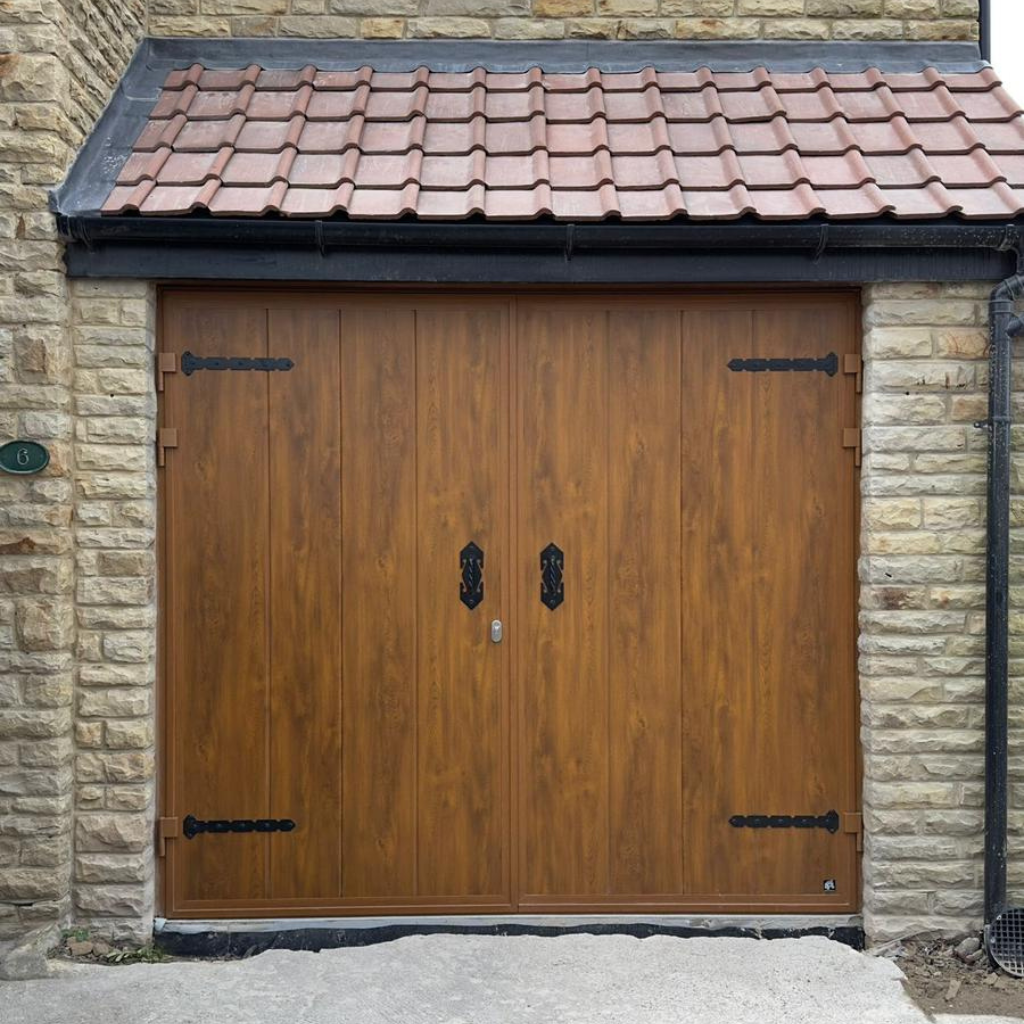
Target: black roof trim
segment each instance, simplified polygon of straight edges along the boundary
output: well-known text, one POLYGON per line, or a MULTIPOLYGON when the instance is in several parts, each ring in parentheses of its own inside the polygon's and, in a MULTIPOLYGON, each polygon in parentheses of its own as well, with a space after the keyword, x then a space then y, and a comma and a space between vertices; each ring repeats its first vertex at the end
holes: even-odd
POLYGON ((69 241, 65 254, 71 277, 119 276, 159 280, 292 280, 373 283, 440 283, 657 284, 775 282, 856 283, 897 280, 956 281, 1003 278, 1014 271, 1023 223, 929 222, 766 223, 749 220, 724 223, 673 222, 652 224, 523 222, 452 222, 110 217, 68 218, 58 217, 60 234, 69 241))
POLYGON ((891 72, 910 72, 933 66, 945 72, 975 72, 985 67, 977 43, 745 41, 559 41, 511 42, 480 40, 446 40, 400 41, 190 38, 186 39, 143 39, 105 110, 73 164, 64 183, 51 193, 51 210, 71 216, 98 213, 158 97, 168 71, 198 62, 208 67, 239 68, 255 62, 264 68, 299 68, 310 63, 326 70, 345 70, 370 65, 379 70, 408 71, 424 65, 438 71, 462 71, 480 67, 495 71, 521 71, 537 65, 551 72, 579 72, 593 66, 608 72, 633 71, 650 65, 660 70, 686 71, 706 66, 718 71, 745 71, 762 65, 773 71, 805 71, 818 66, 832 72, 860 72, 872 67, 891 72))

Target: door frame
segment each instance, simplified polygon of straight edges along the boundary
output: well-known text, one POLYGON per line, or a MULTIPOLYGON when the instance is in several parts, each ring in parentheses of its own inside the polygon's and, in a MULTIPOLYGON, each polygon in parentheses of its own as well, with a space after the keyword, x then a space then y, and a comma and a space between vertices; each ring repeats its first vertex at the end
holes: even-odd
MULTIPOLYGON (((220 298, 243 304, 255 295, 270 306, 294 304, 296 294, 315 305, 330 304, 349 296, 362 304, 389 303, 395 296, 444 305, 460 299, 509 301, 508 410, 516 410, 517 298, 545 298, 576 306, 590 305, 596 295, 607 306, 635 304, 639 297, 654 305, 714 309, 727 299, 757 298, 759 306, 790 306, 830 299, 849 303, 851 352, 861 353, 863 324, 860 287, 747 285, 678 286, 651 284, 628 286, 533 286, 455 285, 411 287, 405 284, 356 286, 284 282, 269 289, 266 283, 177 282, 172 285, 157 285, 156 352, 164 351, 166 301, 171 297, 220 298)), ((642 914, 733 913, 833 915, 857 913, 861 909, 863 882, 861 842, 856 850, 856 891, 845 902, 767 896, 757 898, 689 897, 686 909, 657 896, 612 898, 583 905, 568 897, 518 906, 520 845, 513 830, 519 814, 518 684, 516 660, 505 651, 511 759, 509 785, 511 914, 642 914)), ((157 508, 156 545, 157 594, 156 749, 156 817, 167 816, 174 733, 169 681, 167 636, 169 563, 166 488, 159 468, 156 472, 157 508)), ((442 906, 430 901, 380 901, 379 909, 368 909, 375 901, 366 901, 358 909, 322 908, 319 900, 285 909, 239 905, 219 913, 222 918, 293 918, 333 916, 394 916, 397 921, 411 915, 509 915, 508 909, 468 898, 452 898, 442 906)), ((862 807, 863 760, 859 727, 861 697, 859 673, 855 662, 850 696, 853 736, 849 737, 854 810, 862 807)), ((172 903, 172 874, 167 857, 156 857, 155 911, 163 917, 172 903)), ((853 511, 852 564, 856 566, 860 551, 861 495, 857 485, 853 511)), ((518 562, 517 531, 509 525, 509 588, 518 562)), ((510 451, 509 509, 518 507, 516 460, 510 451)), ((512 637, 516 635, 516 602, 506 593, 505 621, 512 637)), ((207 919, 210 909, 175 911, 174 920, 207 919)), ((156 429, 166 425, 166 403, 157 391, 156 429)), ((859 607, 859 580, 855 571, 850 581, 853 609, 859 607)), ((855 395, 856 427, 861 424, 861 394, 855 395)), ((851 624, 855 651, 859 628, 855 615, 851 624)))

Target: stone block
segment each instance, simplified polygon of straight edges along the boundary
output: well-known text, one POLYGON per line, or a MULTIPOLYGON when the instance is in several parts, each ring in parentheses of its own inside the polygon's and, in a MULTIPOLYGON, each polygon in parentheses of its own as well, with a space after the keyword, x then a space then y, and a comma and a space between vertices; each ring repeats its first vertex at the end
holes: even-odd
POLYGON ((147 749, 153 746, 155 739, 155 730, 152 722, 148 720, 126 719, 109 720, 105 723, 106 745, 112 749, 147 749))
POLYGON ((876 17, 883 13, 883 0, 806 0, 806 14, 810 16, 827 18, 876 17))
POLYGON ((902 21, 880 18, 866 18, 857 20, 844 19, 834 21, 832 27, 832 35, 834 39, 842 41, 871 40, 889 41, 902 39, 904 35, 904 27, 902 21))
MULTIPOLYGON (((594 11, 594 0, 534 0, 532 10, 535 17, 542 18, 566 18, 587 17, 592 15, 594 11)), ((664 11, 665 3, 671 3, 673 0, 663 0, 663 13, 667 14, 682 13, 673 11, 664 11)), ((731 8, 732 0, 725 0, 731 8)))
MULTIPOLYGON (((420 11, 415 10, 416 3, 411 0, 409 6, 414 8, 393 12, 411 15, 421 13, 428 17, 490 18, 495 17, 526 16, 530 15, 530 0, 423 0, 420 11)), ((380 14, 393 13, 387 10, 380 10, 380 14)), ((329 0, 333 2, 346 2, 346 0, 329 0)), ((375 0, 374 5, 374 13, 378 13, 376 9, 377 5, 375 0)), ((383 0, 386 4, 392 0, 383 0)))
POLYGON ((659 11, 659 0, 596 0, 596 14, 600 16, 613 17, 648 17, 657 15, 659 11))
POLYGON ((153 580, 143 577, 95 577, 78 580, 77 597, 82 604, 111 605, 140 605, 147 604, 153 599, 153 580))
POLYGON ((405 20, 400 18, 365 18, 360 21, 360 34, 363 39, 394 39, 403 38, 405 31, 405 20))
POLYGON ((121 813, 81 813, 76 819, 75 850, 87 853, 120 851, 126 853, 140 852, 146 849, 152 841, 152 824, 145 815, 121 813))
POLYGON ((66 869, 31 867, 0 867, 0 900, 36 900, 55 899, 67 890, 66 869))
POLYGON ((280 15, 288 12, 288 0, 202 0, 203 13, 207 15, 280 15))
POLYGON ((67 649, 73 641, 74 625, 73 609, 69 602, 56 599, 33 599, 19 601, 16 607, 16 623, 18 643, 23 651, 57 651, 67 649))
POLYGON ((804 0, 737 0, 736 14, 764 17, 779 16, 798 16, 804 14, 804 0))
POLYGON ((663 16, 688 17, 723 17, 733 14, 735 6, 735 0, 661 0, 659 13, 663 16))
POLYGON ((701 18, 681 18, 676 22, 675 31, 676 38, 684 39, 707 40, 722 39, 756 39, 760 34, 760 22, 752 18, 727 17, 723 18, 705 17, 701 18))
POLYGON ((830 26, 828 22, 816 19, 806 18, 775 19, 765 20, 763 28, 764 39, 805 40, 824 40, 830 38, 830 26))
POLYGON ((89 915, 118 917, 141 918, 151 911, 150 894, 146 886, 138 885, 79 885, 74 889, 74 903, 78 910, 89 915))
POLYGON ((488 38, 491 34, 490 24, 486 20, 470 17, 423 17, 410 20, 407 25, 407 36, 411 38, 488 38))
POLYGON ((287 16, 279 18, 278 35, 286 37, 311 38, 351 38, 357 35, 359 24, 358 19, 339 16, 287 16))
POLYGON ((66 94, 67 86, 67 73, 65 65, 54 54, 6 53, 0 55, 0 102, 60 103, 66 94))
POLYGON ((86 718, 134 718, 149 715, 152 710, 152 695, 150 689, 136 688, 114 688, 107 690, 83 690, 78 695, 78 714, 86 718))
POLYGON ((498 39, 559 39, 564 37, 565 31, 565 26, 563 22, 555 19, 533 20, 514 18, 495 20, 493 27, 493 36, 498 39))
POLYGON ((152 873, 152 858, 148 853, 126 854, 82 853, 75 859, 74 877, 77 882, 85 883, 91 886, 122 883, 140 883, 148 880, 152 873))

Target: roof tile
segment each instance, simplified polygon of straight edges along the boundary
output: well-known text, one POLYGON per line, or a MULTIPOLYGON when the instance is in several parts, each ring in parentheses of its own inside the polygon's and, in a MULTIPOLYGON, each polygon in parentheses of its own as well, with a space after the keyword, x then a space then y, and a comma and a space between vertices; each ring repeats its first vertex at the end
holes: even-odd
POLYGON ((732 219, 748 215, 768 220, 827 218, 1008 218, 1024 212, 1024 114, 990 69, 973 74, 946 74, 932 67, 920 73, 771 73, 761 67, 745 72, 660 72, 650 67, 623 73, 546 74, 537 67, 518 73, 432 71, 425 66, 409 72, 321 71, 310 65, 296 69, 208 68, 196 64, 172 72, 102 208, 104 212, 172 216, 207 210, 212 215, 454 219, 476 216, 515 220, 549 217, 571 220, 732 219))

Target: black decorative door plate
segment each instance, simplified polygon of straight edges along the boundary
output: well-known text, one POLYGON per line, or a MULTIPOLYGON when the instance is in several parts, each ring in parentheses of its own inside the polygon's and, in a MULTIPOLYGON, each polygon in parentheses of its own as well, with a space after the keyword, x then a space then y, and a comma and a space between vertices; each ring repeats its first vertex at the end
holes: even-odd
POLYGON ((540 596, 541 602, 552 612, 564 602, 564 553, 552 542, 543 549, 540 554, 540 561, 541 581, 540 596))
POLYGON ((460 570, 461 574, 460 591, 460 599, 465 606, 471 610, 475 609, 484 599, 484 582, 483 578, 484 562, 484 552, 476 543, 471 541, 460 551, 460 570))

